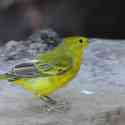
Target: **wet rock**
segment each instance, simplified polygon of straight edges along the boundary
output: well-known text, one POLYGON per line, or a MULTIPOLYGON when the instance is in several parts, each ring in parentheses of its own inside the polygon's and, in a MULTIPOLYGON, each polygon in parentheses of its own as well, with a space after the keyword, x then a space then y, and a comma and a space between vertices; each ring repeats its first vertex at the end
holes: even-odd
POLYGON ((100 113, 96 114, 93 118, 91 122, 94 124, 92 125, 125 125, 125 108, 123 107, 119 107, 113 110, 100 113))
POLYGON ((42 42, 43 44, 47 44, 47 48, 45 49, 50 49, 58 45, 61 41, 61 40, 56 32, 55 33, 52 29, 48 29, 46 30, 42 30, 33 34, 29 37, 29 41, 30 40, 33 42, 42 42))
POLYGON ((0 54, 1 60, 5 61, 16 60, 22 59, 25 58, 30 58, 28 59, 35 57, 38 53, 49 50, 50 49, 51 49, 56 46, 61 42, 61 40, 58 35, 57 33, 50 29, 45 29, 47 30, 42 30, 35 33, 31 35, 27 41, 14 41, 12 40, 7 42, 4 46, 0 47, 0 54))

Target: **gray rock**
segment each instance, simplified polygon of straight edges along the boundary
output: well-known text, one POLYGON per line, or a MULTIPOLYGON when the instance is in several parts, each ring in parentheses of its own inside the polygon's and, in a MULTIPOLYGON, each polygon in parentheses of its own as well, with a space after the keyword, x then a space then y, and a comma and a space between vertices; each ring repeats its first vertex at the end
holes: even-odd
POLYGON ((114 110, 103 112, 96 114, 92 117, 91 122, 93 125, 125 125, 125 108, 123 107, 117 107, 119 108, 115 108, 114 110))
POLYGON ((48 29, 44 30, 42 30, 35 33, 31 35, 31 37, 26 41, 14 41, 12 40, 7 42, 4 46, 0 47, 0 52, 1 62, 2 60, 4 61, 17 60, 27 58, 34 58, 38 53, 49 50, 58 45, 61 41, 61 40, 58 35, 57 33, 52 30, 48 29))
MULTIPOLYGON (((44 109, 44 103, 38 99, 32 97, 32 95, 19 87, 8 83, 7 81, 0 81, 0 125, 60 125, 125 125, 125 65, 125 45, 123 41, 119 41, 115 42, 111 40, 96 39, 91 41, 93 41, 85 51, 85 54, 83 63, 81 66, 79 73, 76 77, 68 86, 61 89, 51 96, 58 101, 68 101, 65 106, 70 108, 66 112, 62 113, 58 112, 46 112, 44 109), (91 92, 91 94, 85 93, 87 92, 91 92)), ((6 65, 5 62, 0 64, 0 72, 8 71, 11 67, 17 63, 15 59, 11 65, 8 61, 6 65)), ((9 43, 9 46, 20 46, 24 43, 26 48, 33 48, 27 50, 35 50, 34 46, 29 47, 30 43, 33 44, 34 42, 29 41, 26 44, 22 41, 17 44, 15 42, 9 43)), ((5 52, 3 51, 7 48, 1 47, 0 51, 5 52)), ((11 50, 8 46, 8 51, 11 50)), ((20 59, 19 62, 24 61, 20 59)), ((41 45, 46 45, 45 43, 41 45)))

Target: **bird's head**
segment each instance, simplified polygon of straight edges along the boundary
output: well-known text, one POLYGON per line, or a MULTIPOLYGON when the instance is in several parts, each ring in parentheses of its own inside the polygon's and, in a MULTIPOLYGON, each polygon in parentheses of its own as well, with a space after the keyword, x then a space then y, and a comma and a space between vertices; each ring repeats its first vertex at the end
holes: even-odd
POLYGON ((88 47, 88 38, 79 36, 75 36, 71 37, 68 37, 64 39, 64 44, 66 47, 67 48, 74 51, 80 51, 81 49, 81 51, 86 48, 88 47))

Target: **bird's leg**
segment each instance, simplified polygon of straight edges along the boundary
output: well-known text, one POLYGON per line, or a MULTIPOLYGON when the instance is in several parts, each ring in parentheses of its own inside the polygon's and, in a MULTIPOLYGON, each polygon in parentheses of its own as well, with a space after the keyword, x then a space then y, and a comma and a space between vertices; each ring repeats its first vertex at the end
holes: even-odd
POLYGON ((57 102, 48 96, 43 96, 39 98, 46 103, 45 107, 46 109, 44 110, 49 111, 54 111, 52 110, 57 111, 59 112, 59 110, 55 108, 55 106, 57 103, 57 102))
POLYGON ((44 102, 48 104, 53 105, 57 103, 56 100, 55 100, 48 96, 43 96, 39 98, 44 101, 44 102))
POLYGON ((64 112, 70 109, 68 108, 70 107, 66 107, 68 106, 65 101, 65 103, 60 102, 60 103, 55 100, 54 100, 48 96, 43 96, 39 98, 46 103, 47 112, 48 111, 53 111, 60 112, 64 112))

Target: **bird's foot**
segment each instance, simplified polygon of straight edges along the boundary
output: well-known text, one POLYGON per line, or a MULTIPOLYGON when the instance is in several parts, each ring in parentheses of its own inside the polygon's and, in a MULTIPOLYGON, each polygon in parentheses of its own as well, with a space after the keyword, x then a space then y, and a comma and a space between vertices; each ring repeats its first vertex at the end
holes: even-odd
POLYGON ((50 105, 49 103, 44 105, 44 107, 42 107, 44 111, 49 112, 56 112, 63 113, 69 110, 70 108, 70 104, 69 103, 65 101, 66 102, 63 101, 59 101, 53 104, 51 103, 50 105))

